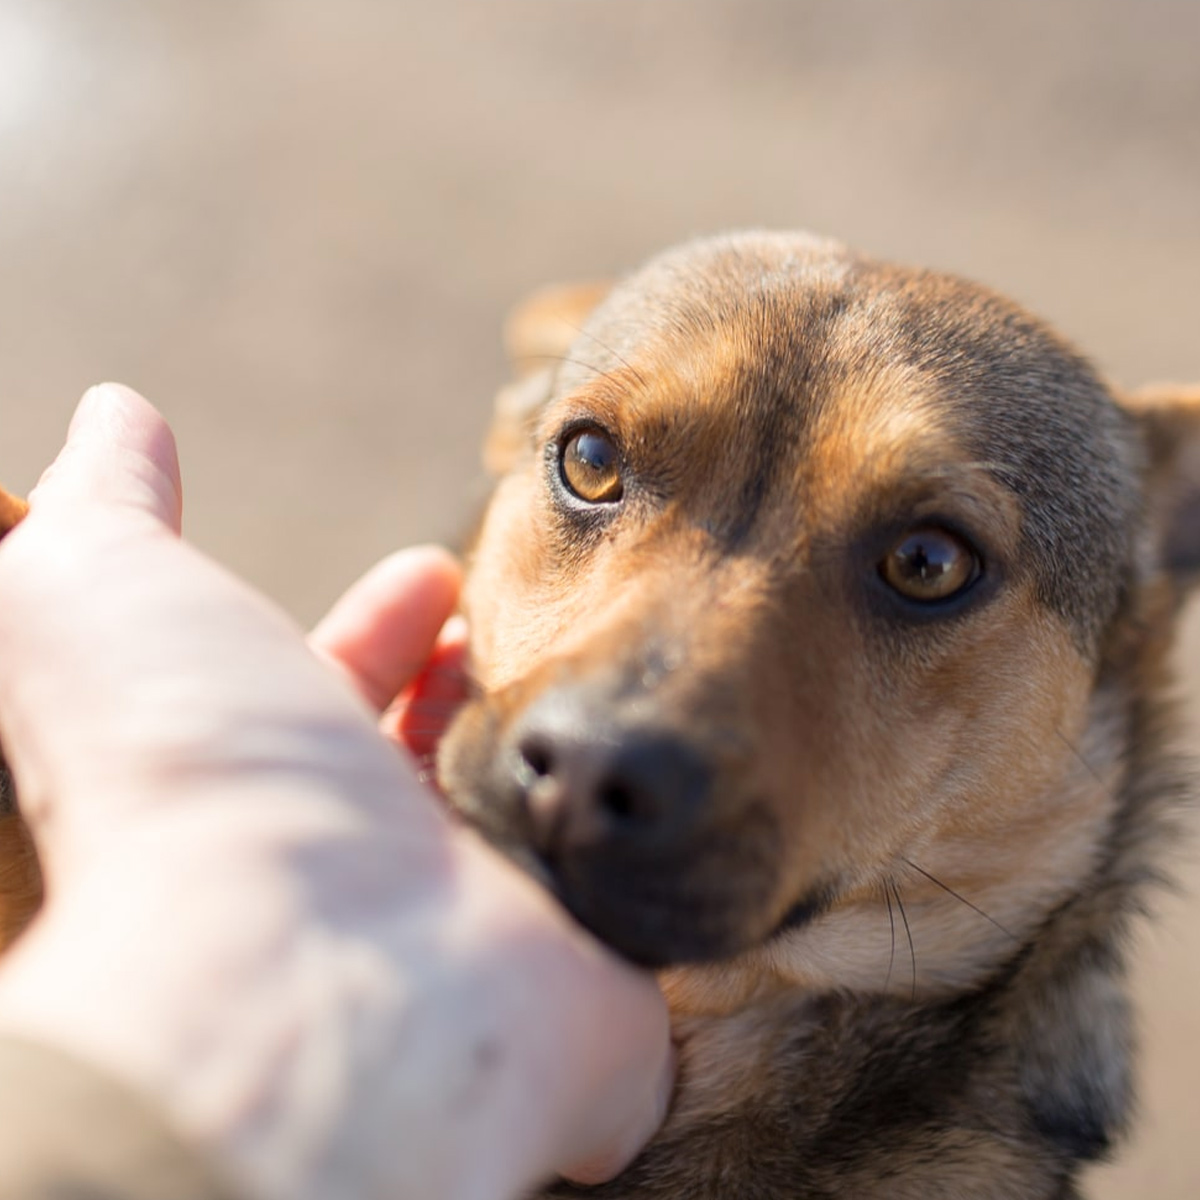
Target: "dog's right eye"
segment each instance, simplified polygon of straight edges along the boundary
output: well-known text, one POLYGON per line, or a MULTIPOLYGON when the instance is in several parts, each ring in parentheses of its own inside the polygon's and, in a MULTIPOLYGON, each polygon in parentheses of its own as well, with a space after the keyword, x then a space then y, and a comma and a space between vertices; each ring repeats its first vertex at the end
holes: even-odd
POLYGON ((618 452, 612 440, 599 430, 588 429, 577 432, 563 444, 560 461, 560 472, 564 485, 574 496, 590 504, 613 503, 621 499, 623 488, 618 452))
POLYGON ((880 575, 893 590, 907 599, 924 604, 934 604, 951 599, 965 591, 979 577, 981 566, 978 555, 964 539, 948 530, 934 525, 910 530, 889 552, 879 566, 880 575))

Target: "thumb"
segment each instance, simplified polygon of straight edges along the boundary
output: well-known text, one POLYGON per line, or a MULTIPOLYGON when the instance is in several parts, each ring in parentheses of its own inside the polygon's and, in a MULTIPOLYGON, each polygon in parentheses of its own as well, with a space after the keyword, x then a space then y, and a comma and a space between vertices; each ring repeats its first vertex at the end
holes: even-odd
POLYGON ((567 1165, 559 1167, 559 1172, 572 1183, 593 1186, 608 1181, 627 1168, 648 1142, 659 1130, 667 1115, 676 1082, 677 1058, 673 1046, 663 1038, 658 1049, 656 1067, 645 1074, 640 1095, 635 1102, 629 1103, 611 1131, 603 1132, 598 1144, 593 1140, 584 1156, 575 1156, 567 1165))
POLYGON ((30 514, 56 513, 70 518, 97 505, 128 509, 149 516, 178 534, 181 525, 182 499, 179 467, 174 437, 162 416, 136 392, 121 385, 108 383, 91 388, 81 399, 70 426, 66 445, 30 495, 30 514))

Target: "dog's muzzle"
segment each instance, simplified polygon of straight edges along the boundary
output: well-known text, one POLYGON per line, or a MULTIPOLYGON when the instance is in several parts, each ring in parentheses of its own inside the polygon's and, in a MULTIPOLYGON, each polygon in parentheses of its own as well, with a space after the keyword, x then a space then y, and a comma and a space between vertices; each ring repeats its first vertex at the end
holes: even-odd
POLYGON ((624 956, 648 967, 725 958, 760 940, 778 918, 769 915, 778 873, 778 837, 766 805, 728 804, 726 773, 701 742, 654 719, 655 707, 645 695, 622 702, 587 682, 550 687, 508 721, 487 753, 471 755, 484 775, 471 788, 476 794, 466 809, 489 837, 550 886, 575 919, 624 956))

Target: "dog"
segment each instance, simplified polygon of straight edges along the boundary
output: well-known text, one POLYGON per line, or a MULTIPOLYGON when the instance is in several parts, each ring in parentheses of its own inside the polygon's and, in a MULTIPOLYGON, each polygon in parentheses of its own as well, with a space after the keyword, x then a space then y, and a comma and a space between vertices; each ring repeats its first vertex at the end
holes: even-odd
MULTIPOLYGON (((498 481, 471 552, 464 605, 470 626, 472 692, 441 742, 438 778, 453 807, 557 895, 574 917, 628 960, 656 969, 672 1010, 680 1077, 666 1125, 622 1176, 596 1188, 551 1182, 542 1196, 630 1200, 794 1200, 1076 1197, 1080 1168, 1108 1154, 1128 1125, 1131 1097, 1126 948, 1187 789, 1171 752, 1166 656, 1185 591, 1200 570, 1200 389, 1162 388, 1122 397, 1045 325, 987 289, 940 274, 885 265, 809 236, 749 233, 693 243, 659 257, 618 285, 549 292, 518 313, 512 337, 518 363, 539 362, 501 394, 485 457, 498 481)), ((24 881, 0 896, 14 931, 38 902, 18 839, 8 835, 5 870, 24 881)))
POLYGON ((1200 388, 1162 388, 1121 396, 1045 324, 985 288, 941 274, 886 265, 810 236, 749 233, 693 243, 660 256, 616 286, 544 294, 516 318, 515 353, 541 363, 501 394, 487 458, 498 480, 470 558, 465 597, 475 690, 441 743, 439 777, 450 799, 487 837, 547 884, 576 919, 628 959, 657 970, 672 1011, 681 1075, 666 1125, 627 1172, 602 1187, 550 1184, 544 1196, 629 1200, 787 1200, 1077 1197, 1081 1167, 1108 1155, 1128 1125, 1131 1102, 1127 942, 1185 795, 1185 774, 1171 755, 1166 655, 1181 602, 1200 567, 1200 388))

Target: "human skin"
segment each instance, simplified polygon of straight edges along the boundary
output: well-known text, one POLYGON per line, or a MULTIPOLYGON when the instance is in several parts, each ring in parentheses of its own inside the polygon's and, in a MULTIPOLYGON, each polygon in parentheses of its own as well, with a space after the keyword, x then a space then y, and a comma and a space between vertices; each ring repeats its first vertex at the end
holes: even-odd
POLYGON ((586 1182, 616 1174, 661 1123, 672 1079, 666 1009, 653 981, 617 961, 572 923, 546 894, 446 816, 379 725, 380 714, 425 664, 458 593, 457 566, 439 550, 415 550, 389 559, 352 589, 314 633, 312 644, 271 604, 180 539, 181 495, 173 437, 159 415, 132 391, 107 384, 84 396, 63 451, 33 493, 29 517, 0 547, 0 731, 47 880, 44 910, 0 967, 0 1032, 59 1047, 152 1100, 176 1130, 248 1195, 273 1199, 335 1196, 501 1200, 559 1169, 586 1182))

